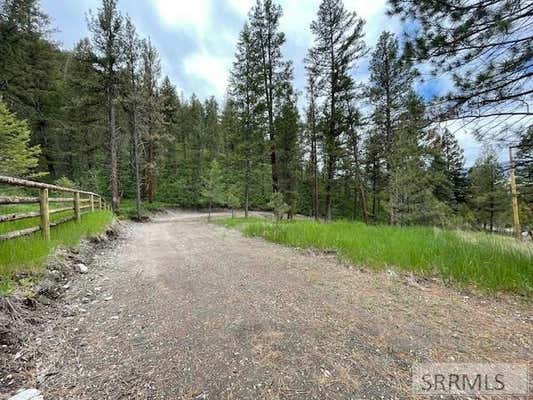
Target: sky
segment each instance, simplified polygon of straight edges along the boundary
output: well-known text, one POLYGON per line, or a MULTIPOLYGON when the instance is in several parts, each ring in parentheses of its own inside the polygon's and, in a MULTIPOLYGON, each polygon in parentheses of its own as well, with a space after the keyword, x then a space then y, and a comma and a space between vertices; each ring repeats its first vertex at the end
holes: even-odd
MULTIPOLYGON (((224 99, 229 73, 234 58, 235 48, 239 33, 255 0, 121 0, 118 5, 122 13, 131 17, 140 35, 146 38, 150 38, 159 51, 161 57, 163 74, 168 75, 183 96, 188 97, 195 93, 201 100, 214 95, 219 101, 224 99)), ((285 32, 287 41, 283 49, 284 56, 293 61, 295 72, 295 86, 300 92, 300 104, 304 103, 305 76, 302 62, 313 40, 309 27, 316 14, 320 0, 278 0, 285 12, 280 22, 280 29, 285 32)), ((91 9, 94 13, 100 5, 101 0, 41 0, 42 7, 50 17, 54 30, 53 37, 64 49, 71 49, 79 39, 88 36, 87 16, 91 9)), ((357 13, 365 22, 365 40, 368 47, 374 46, 382 30, 387 30, 401 35, 402 27, 399 21, 386 15, 386 0, 344 0, 345 7, 357 13)), ((466 164, 471 166, 481 147, 465 130, 459 130, 456 135, 465 152, 466 164)), ((427 98, 444 93, 450 87, 446 79, 435 79, 418 85, 417 90, 427 98)), ((363 83, 368 78, 368 60, 361 60, 353 72, 355 79, 363 83)))

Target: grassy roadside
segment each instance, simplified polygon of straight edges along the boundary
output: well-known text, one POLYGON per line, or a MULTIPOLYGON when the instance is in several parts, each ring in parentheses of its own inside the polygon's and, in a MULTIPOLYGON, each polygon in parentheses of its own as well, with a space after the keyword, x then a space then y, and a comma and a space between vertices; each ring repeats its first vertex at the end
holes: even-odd
POLYGON ((438 276, 461 287, 472 285, 488 291, 504 291, 522 294, 529 297, 533 290, 533 249, 531 245, 516 243, 512 239, 478 233, 469 233, 422 227, 401 228, 385 226, 368 226, 360 223, 336 222, 325 224, 309 221, 282 222, 278 224, 264 219, 249 219, 238 218, 218 220, 218 223, 227 227, 240 229, 245 235, 262 237, 273 242, 298 247, 337 251, 340 256, 355 264, 363 265, 377 269, 390 268, 411 272, 424 276, 438 276))
MULTIPOLYGON (((76 246, 82 238, 93 236, 102 233, 112 222, 114 217, 112 213, 107 211, 97 211, 82 215, 82 220, 80 224, 73 221, 67 222, 51 229, 51 241, 44 241, 39 233, 34 234, 29 236, 3 242, 0 242, 0 295, 9 291, 11 277, 17 272, 39 272, 49 256, 56 247, 60 245, 67 246, 76 246)), ((18 224, 14 225, 5 223, 0 225, 11 225, 6 231, 24 228, 18 224)))
MULTIPOLYGON (((136 216, 136 209, 135 200, 129 199, 122 199, 118 213, 119 218, 134 219, 136 216)), ((173 205, 161 202, 155 202, 151 203, 147 202, 142 202, 141 209, 141 213, 142 215, 163 210, 172 206, 173 205)))

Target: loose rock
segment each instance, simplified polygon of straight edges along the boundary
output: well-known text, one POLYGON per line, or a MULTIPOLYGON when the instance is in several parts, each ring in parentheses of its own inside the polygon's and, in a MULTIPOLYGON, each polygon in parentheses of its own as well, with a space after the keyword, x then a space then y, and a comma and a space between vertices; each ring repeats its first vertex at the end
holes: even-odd
POLYGON ((10 398, 9 400, 44 400, 44 399, 39 390, 35 389, 27 389, 10 398))

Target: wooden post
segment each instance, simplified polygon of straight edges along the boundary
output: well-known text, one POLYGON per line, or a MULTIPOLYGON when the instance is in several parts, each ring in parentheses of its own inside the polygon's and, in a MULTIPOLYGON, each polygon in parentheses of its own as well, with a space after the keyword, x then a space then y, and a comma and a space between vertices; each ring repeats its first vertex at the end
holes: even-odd
POLYGON ((90 208, 91 212, 94 212, 95 208, 94 207, 94 197, 91 193, 90 198, 90 208))
POLYGON ((80 206, 80 194, 79 192, 75 192, 74 199, 74 211, 75 219, 78 223, 79 222, 81 221, 80 206))
POLYGON ((99 205, 99 209, 102 210, 102 198, 100 197, 98 197, 99 205))
POLYGON ((510 180, 512 199, 513 222, 514 232, 516 239, 521 240, 521 230, 519 217, 518 196, 516 184, 515 168, 512 151, 512 147, 509 148, 510 164, 510 180))
POLYGON ((48 193, 48 189, 40 189, 39 195, 40 213, 41 229, 42 235, 45 240, 50 240, 50 216, 49 212, 48 193))

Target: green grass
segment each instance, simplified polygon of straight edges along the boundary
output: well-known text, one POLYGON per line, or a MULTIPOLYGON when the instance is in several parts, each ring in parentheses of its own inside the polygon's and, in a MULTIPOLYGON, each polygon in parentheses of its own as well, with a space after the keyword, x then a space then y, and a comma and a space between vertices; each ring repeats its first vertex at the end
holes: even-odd
MULTIPOLYGON (((0 234, 8 233, 12 231, 24 229, 37 226, 40 224, 40 217, 30 218, 16 221, 0 223, 0 234)), ((39 211, 39 206, 37 205, 32 204, 28 205, 0 206, 0 215, 3 215, 13 213, 22 213, 34 211, 39 211)), ((73 215, 73 210, 66 211, 50 215, 50 221, 54 222, 73 215)), ((51 206, 50 210, 61 208, 67 208, 67 205, 61 205, 57 206, 51 206)))
POLYGON ((311 248, 336 251, 339 255, 355 264, 380 269, 390 268, 402 271, 412 272, 424 276, 438 276, 461 287, 473 286, 490 291, 507 291, 530 296, 533 288, 533 247, 529 244, 519 243, 510 238, 486 234, 444 230, 425 227, 411 227, 369 226, 361 223, 335 222, 329 224, 307 221, 284 222, 277 224, 268 220, 235 218, 221 220, 217 222, 227 227, 236 228, 250 236, 259 236, 273 242, 303 248, 311 248))
MULTIPOLYGON (((77 223, 73 221, 65 223, 51 229, 51 240, 47 241, 43 240, 39 232, 32 235, 2 242, 0 242, 0 293, 9 291, 11 278, 15 272, 39 272, 42 268, 48 257, 56 247, 60 245, 67 246, 76 246, 82 238, 97 235, 104 231, 106 227, 110 225, 113 219, 113 213, 105 211, 96 211, 92 213, 83 214, 81 223, 77 223)), ((8 223, 0 224, 1 229, 7 229, 2 225, 9 225, 10 229, 4 231, 16 229, 22 229, 23 227, 20 223, 25 221, 17 221, 14 223, 8 223)), ((61 218, 61 214, 58 214, 55 218, 61 218)), ((33 223, 28 226, 37 225, 33 223)))
MULTIPOLYGON (((120 205, 120 209, 118 215, 122 218, 136 218, 136 209, 135 200, 131 199, 122 199, 120 205)), ((141 213, 143 216, 147 213, 160 211, 173 205, 161 202, 156 202, 150 203, 146 202, 142 202, 141 209, 141 213)))

